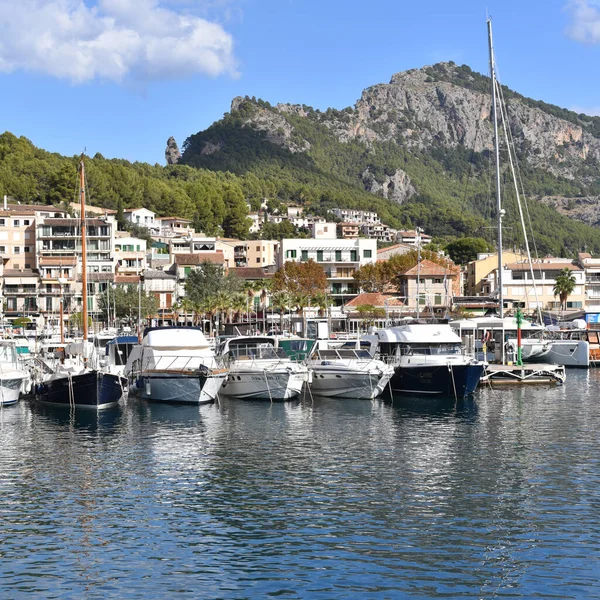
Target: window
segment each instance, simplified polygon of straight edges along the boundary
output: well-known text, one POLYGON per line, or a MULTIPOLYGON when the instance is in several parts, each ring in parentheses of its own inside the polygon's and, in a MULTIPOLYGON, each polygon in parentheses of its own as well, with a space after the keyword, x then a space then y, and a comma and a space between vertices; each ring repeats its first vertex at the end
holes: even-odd
POLYGON ((302 250, 301 257, 302 261, 308 261, 308 250, 302 250))
POLYGON ((442 304, 442 298, 441 294, 435 294, 434 299, 434 305, 438 306, 442 304))
POLYGON ((23 221, 24 226, 26 226, 30 225, 30 220, 27 219, 23 221))
POLYGON ((363 257, 366 258, 371 258, 372 256, 372 250, 364 250, 363 253, 363 257))
POLYGON ((353 262, 357 262, 358 260, 358 255, 356 250, 351 250, 351 255, 350 260, 353 262))
POLYGON ((5 219, 0 219, 0 226, 4 226, 5 224, 5 219))
POLYGON ((256 246, 256 251, 259 252, 260 252, 261 248, 261 246, 259 245, 256 246))
POLYGON ((434 282, 432 283, 439 284, 443 283, 443 280, 440 278, 436 278, 432 281, 434 282))
POLYGON ((294 260, 297 256, 297 251, 295 250, 287 250, 286 253, 286 258, 294 258, 294 260))
POLYGON ((567 308, 582 308, 582 302, 580 301, 568 301, 567 304, 567 308))
POLYGON ((25 246, 24 249, 24 253, 28 253, 30 252, 30 248, 29 246, 25 246))
POLYGON ((13 253, 16 254, 20 254, 20 247, 16 246, 13 249, 13 253))
POLYGON ((425 280, 426 279, 423 278, 419 279, 419 284, 425 284, 425 280))
POLYGON ((318 250, 317 253, 317 262, 323 262, 323 252, 322 250, 318 250))
POLYGON ((14 220, 13 222, 13 226, 16 227, 20 227, 20 220, 14 220))
POLYGON ((31 264, 29 263, 25 263, 24 269, 25 267, 25 269, 29 269, 31 268, 31 264))
POLYGON ((0 254, 5 254, 6 251, 6 247, 4 246, 0 246, 0 254))
POLYGON ((46 310, 48 311, 52 311, 53 307, 53 298, 49 296, 50 297, 46 297, 46 310))
POLYGON ((260 259, 258 256, 256 259, 256 263, 260 263, 260 259))
POLYGON ((335 260, 339 262, 340 261, 342 261, 342 251, 340 250, 336 250, 335 253, 335 260))

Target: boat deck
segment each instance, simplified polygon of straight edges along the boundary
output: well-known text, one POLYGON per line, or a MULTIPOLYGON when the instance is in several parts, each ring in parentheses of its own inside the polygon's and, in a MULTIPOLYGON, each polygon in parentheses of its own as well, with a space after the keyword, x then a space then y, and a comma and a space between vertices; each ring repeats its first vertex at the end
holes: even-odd
POLYGON ((489 385, 493 386, 500 385, 546 384, 562 384, 565 380, 565 367, 562 365, 546 364, 528 364, 521 366, 516 365, 488 364, 480 381, 480 385, 489 385))

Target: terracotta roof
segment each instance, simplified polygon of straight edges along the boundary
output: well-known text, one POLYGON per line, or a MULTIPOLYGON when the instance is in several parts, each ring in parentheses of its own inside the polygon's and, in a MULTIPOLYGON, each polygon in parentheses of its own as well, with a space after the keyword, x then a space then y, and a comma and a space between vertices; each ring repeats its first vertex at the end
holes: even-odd
POLYGON ((114 278, 114 283, 128 284, 137 283, 140 281, 140 277, 137 275, 115 275, 114 278))
POLYGON ((371 305, 377 307, 384 307, 386 306, 391 307, 404 306, 404 302, 400 299, 396 297, 381 293, 362 293, 344 305, 348 308, 355 308, 362 305, 371 305))
POLYGON ((456 271, 446 268, 427 259, 421 260, 420 266, 416 265, 401 275, 408 276, 415 276, 419 273, 421 277, 426 276, 447 275, 452 277, 457 275, 456 271))
POLYGON ((261 267, 233 267, 228 270, 234 273, 238 276, 243 279, 249 280, 253 280, 264 279, 273 277, 273 273, 267 272, 261 267))
POLYGON ((204 262, 208 262, 214 264, 224 264, 225 260, 222 250, 215 252, 187 253, 175 254, 175 265, 199 265, 204 262))
POLYGON ((414 251, 415 247, 415 246, 405 243, 397 243, 399 244, 394 244, 394 245, 383 248, 377 250, 378 254, 380 253, 384 253, 394 249, 401 248, 405 248, 403 249, 409 248, 414 251))
POLYGON ((592 256, 590 253, 584 252, 580 252, 579 251, 578 256, 581 259, 592 258, 592 256))
POLYGON ((164 221, 181 221, 190 223, 193 221, 189 219, 188 219, 171 216, 172 217, 161 217, 157 218, 157 220, 164 221))
POLYGON ((4 269, 3 274, 4 277, 39 277, 39 272, 29 269, 19 270, 8 269, 4 269))
MULTIPOLYGON (((538 263, 534 262, 532 266, 534 271, 544 270, 542 271, 551 270, 551 271, 558 270, 562 270, 566 268, 573 271, 580 271, 584 269, 570 261, 564 261, 558 262, 542 262, 538 263)), ((514 263, 505 265, 505 268, 512 271, 530 271, 530 265, 528 261, 523 263, 514 263)))
POLYGON ((42 266, 72 266, 76 265, 78 260, 76 256, 59 257, 43 256, 39 256, 39 264, 42 266))

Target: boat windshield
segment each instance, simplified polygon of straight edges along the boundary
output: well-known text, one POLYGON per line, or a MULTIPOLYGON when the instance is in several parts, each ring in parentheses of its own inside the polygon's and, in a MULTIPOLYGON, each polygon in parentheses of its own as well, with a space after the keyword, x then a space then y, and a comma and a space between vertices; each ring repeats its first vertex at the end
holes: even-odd
POLYGON ((287 355, 283 349, 274 347, 269 345, 259 346, 247 346, 239 345, 229 350, 226 356, 229 360, 243 361, 244 360, 272 360, 287 359, 287 355))
POLYGON ((15 348, 11 345, 4 344, 6 345, 0 345, 0 362, 10 363, 14 363, 16 360, 15 352, 15 348))
POLYGON ((369 360, 372 358, 368 351, 355 349, 332 349, 328 350, 318 350, 313 358, 319 360, 335 360, 344 359, 348 360, 365 359, 369 360))
POLYGON ((426 343, 380 343, 379 348, 380 354, 383 356, 423 355, 454 355, 461 354, 463 345, 459 342, 443 343, 426 343))

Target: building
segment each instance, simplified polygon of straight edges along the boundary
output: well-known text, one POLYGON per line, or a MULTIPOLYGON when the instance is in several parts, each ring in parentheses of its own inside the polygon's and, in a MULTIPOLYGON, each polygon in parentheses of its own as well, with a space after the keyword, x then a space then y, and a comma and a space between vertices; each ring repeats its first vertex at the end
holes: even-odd
POLYGON ((128 222, 132 224, 145 227, 150 230, 157 230, 159 226, 156 220, 156 213, 146 208, 133 208, 125 209, 123 212, 124 219, 128 222))
POLYGON ((399 276, 399 295, 404 298, 407 309, 411 312, 417 312, 417 300, 421 312, 442 313, 452 309, 452 297, 460 295, 460 269, 448 263, 447 268, 424 258, 420 263, 399 276))
POLYGON ((562 307, 559 299, 553 292, 557 277, 564 269, 568 269, 575 278, 576 283, 573 293, 568 297, 566 309, 575 311, 584 308, 586 297, 586 273, 584 267, 577 262, 558 258, 548 258, 533 261, 532 266, 526 261, 505 265, 502 272, 503 294, 505 298, 511 298, 529 313, 538 310, 560 310, 562 307), (530 275, 533 268, 534 278, 530 275))
MULTIPOLYGON (((376 262, 377 258, 377 244, 375 240, 360 238, 352 240, 326 237, 321 237, 314 239, 283 239, 280 244, 277 264, 279 268, 287 261, 295 261, 299 262, 313 260, 323 266, 328 280, 328 292, 332 297, 334 304, 344 304, 360 292, 353 279, 354 272, 363 265, 376 262)), ((336 229, 335 224, 329 224, 333 229, 334 234, 336 229)), ((324 231, 323 235, 329 235, 330 231, 324 231)))
MULTIPOLYGON (((467 264, 466 271, 466 286, 465 293, 467 296, 488 295, 494 292, 497 286, 495 282, 498 263, 498 253, 481 253, 477 255, 477 259, 467 264)), ((507 251, 503 251, 502 255, 504 263, 513 263, 522 261, 524 258, 524 254, 507 251)))
POLYGON ((144 274, 144 288, 147 293, 156 296, 158 303, 158 313, 161 318, 166 319, 172 319, 172 310, 176 300, 177 284, 177 277, 175 273, 166 271, 156 270, 147 270, 144 274))
POLYGON ((362 234, 369 238, 374 239, 380 242, 391 242, 396 240, 397 231, 382 223, 366 223, 361 225, 361 230, 362 234))
POLYGON ((392 256, 405 254, 415 251, 415 247, 411 245, 403 243, 399 243, 385 248, 378 249, 377 253, 377 257, 378 261, 389 260, 392 256))
POLYGON ((162 237, 189 236, 194 234, 196 230, 191 226, 192 220, 176 217, 164 217, 155 220, 158 225, 158 235, 162 237))
MULTIPOLYGON (((419 242, 419 232, 411 230, 407 231, 405 230, 401 230, 396 232, 396 241, 402 243, 408 244, 413 246, 417 246, 419 242)), ((431 242, 432 238, 430 235, 420 232, 420 241, 421 245, 431 242)))
POLYGON ((361 224, 356 222, 343 222, 337 224, 337 237, 341 239, 354 239, 358 238, 361 232, 361 224))
POLYGON ((354 222, 362 224, 377 224, 381 222, 377 213, 373 211, 368 211, 353 209, 349 209, 333 208, 330 212, 337 218, 343 222, 354 222))
POLYGON ((280 242, 271 240, 246 241, 246 267, 267 267, 275 265, 277 262, 277 258, 280 242))
POLYGON ((37 272, 30 269, 21 269, 17 270, 4 268, 3 275, 3 309, 4 317, 9 323, 18 318, 25 317, 35 321, 40 314, 38 303, 39 277, 37 272))
POLYGON ((115 248, 114 254, 116 263, 115 269, 117 273, 121 275, 132 274, 138 275, 146 269, 147 244, 146 240, 127 235, 117 235, 114 242, 115 248))
POLYGON ((226 270, 225 258, 222 252, 200 252, 185 254, 183 253, 174 255, 174 261, 173 270, 169 270, 175 273, 177 284, 177 298, 185 297, 185 281, 190 272, 199 268, 206 262, 220 266, 226 270))

